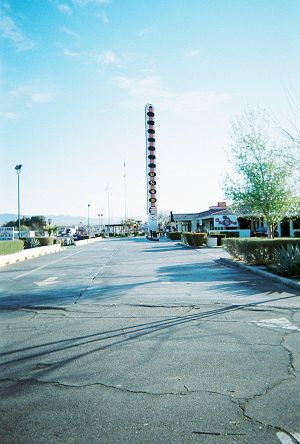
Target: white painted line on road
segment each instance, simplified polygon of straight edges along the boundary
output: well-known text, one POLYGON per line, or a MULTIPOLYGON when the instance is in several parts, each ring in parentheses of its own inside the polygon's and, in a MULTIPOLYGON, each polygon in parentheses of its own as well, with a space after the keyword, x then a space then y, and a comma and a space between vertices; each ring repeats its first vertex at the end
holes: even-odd
POLYGON ((298 443, 300 444, 300 433, 296 432, 294 433, 292 433, 292 435, 295 439, 297 442, 298 443))
POLYGON ((275 433, 282 444, 294 444, 296 440, 297 443, 300 443, 300 433, 296 433, 298 432, 288 434, 280 431, 280 432, 275 433), (294 440, 295 438, 295 441, 294 440))
POLYGON ((276 434, 278 438, 282 444, 294 444, 294 442, 292 438, 290 436, 283 432, 277 432, 276 434))
POLYGON ((288 319, 284 318, 277 318, 273 319, 267 319, 259 321, 249 321, 248 324, 252 323, 256 325, 261 327, 272 328, 280 328, 288 330, 296 331, 300 331, 297 327, 297 326, 291 323, 288 319))
POLYGON ((51 285, 57 283, 57 281, 58 277, 49 277, 43 280, 44 281, 34 282, 37 286, 44 286, 51 285))
POLYGON ((50 263, 44 264, 46 265, 41 266, 29 271, 23 273, 13 278, 13 280, 16 280, 22 277, 33 273, 39 270, 47 267, 51 265, 64 260, 70 257, 80 253, 83 251, 81 250, 79 251, 78 251, 65 257, 59 259, 50 263))

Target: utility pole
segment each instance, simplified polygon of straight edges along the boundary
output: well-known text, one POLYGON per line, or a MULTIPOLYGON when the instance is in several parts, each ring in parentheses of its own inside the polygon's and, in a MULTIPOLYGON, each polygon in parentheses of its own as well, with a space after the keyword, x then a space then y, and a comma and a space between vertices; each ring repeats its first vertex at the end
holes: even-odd
POLYGON ((22 164, 14 166, 17 173, 18 179, 18 236, 20 240, 20 183, 19 176, 21 172, 22 164))
POLYGON ((109 183, 105 190, 106 192, 107 190, 108 196, 108 203, 107 201, 108 209, 108 233, 110 233, 110 186, 109 183))
POLYGON ((127 218, 127 192, 126 175, 126 165, 124 160, 124 172, 123 176, 124 180, 124 225, 125 233, 127 233, 127 222, 126 224, 127 218))

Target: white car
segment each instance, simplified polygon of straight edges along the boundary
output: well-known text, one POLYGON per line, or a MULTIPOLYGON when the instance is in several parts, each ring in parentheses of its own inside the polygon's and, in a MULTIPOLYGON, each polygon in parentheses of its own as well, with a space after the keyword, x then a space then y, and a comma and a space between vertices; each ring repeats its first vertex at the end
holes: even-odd
POLYGON ((65 235, 62 237, 63 245, 66 246, 75 245, 73 236, 65 235))

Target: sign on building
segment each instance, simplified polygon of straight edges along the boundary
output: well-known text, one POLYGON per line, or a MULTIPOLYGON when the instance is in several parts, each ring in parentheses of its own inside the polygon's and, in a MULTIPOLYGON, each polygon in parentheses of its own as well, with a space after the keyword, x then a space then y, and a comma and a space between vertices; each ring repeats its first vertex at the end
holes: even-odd
POLYGON ((14 227, 0 227, 0 240, 14 240, 14 227))
POLYGON ((235 228, 237 229, 238 228, 238 224, 237 217, 234 215, 224 215, 220 214, 215 216, 214 217, 214 229, 218 229, 235 228))
POLYGON ((34 238, 35 236, 35 231, 25 230, 24 231, 20 231, 20 236, 18 231, 15 232, 15 236, 22 238, 20 239, 29 238, 34 238))

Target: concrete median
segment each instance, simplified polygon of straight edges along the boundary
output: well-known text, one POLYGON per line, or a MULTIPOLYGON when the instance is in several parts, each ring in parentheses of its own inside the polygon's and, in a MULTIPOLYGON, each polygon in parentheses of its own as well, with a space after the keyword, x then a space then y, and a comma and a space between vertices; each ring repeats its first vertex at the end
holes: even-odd
POLYGON ((37 257, 48 254, 56 253, 65 249, 59 244, 54 244, 56 245, 38 247, 34 248, 26 249, 17 253, 10 254, 6 255, 0 255, 0 267, 3 266, 13 264, 19 262, 37 257))

